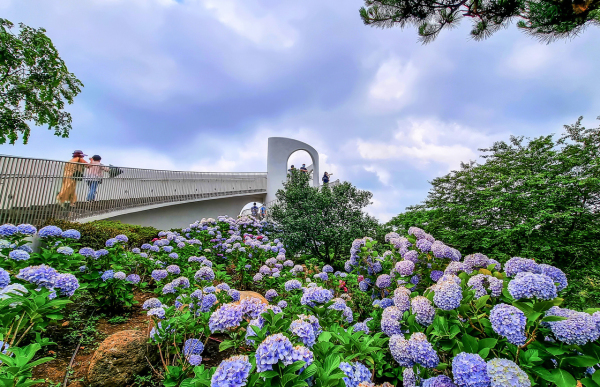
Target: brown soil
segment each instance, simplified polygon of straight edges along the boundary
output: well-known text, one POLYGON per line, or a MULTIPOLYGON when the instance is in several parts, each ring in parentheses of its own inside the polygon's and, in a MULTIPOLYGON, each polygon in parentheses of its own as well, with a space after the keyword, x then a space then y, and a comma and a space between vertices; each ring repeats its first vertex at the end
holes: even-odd
MULTIPOLYGON (((148 293, 136 292, 135 297, 138 304, 134 305, 129 313, 131 315, 126 322, 119 324, 111 324, 104 318, 99 320, 96 328, 98 332, 97 339, 92 345, 85 346, 81 346, 78 351, 73 363, 72 371, 69 376, 68 383, 77 381, 81 381, 85 379, 90 362, 95 350, 105 338, 117 332, 127 330, 141 330, 147 333, 150 320, 142 309, 141 306, 146 299, 156 296, 152 293, 148 293)), ((41 386, 48 387, 60 382, 62 384, 71 358, 78 344, 67 344, 59 343, 58 347, 53 346, 51 350, 43 356, 51 356, 56 355, 55 359, 49 362, 36 367, 33 372, 34 378, 46 380, 44 384, 38 384, 41 386)), ((66 334, 67 332, 68 322, 63 322, 62 326, 53 332, 53 336, 60 337, 61 333, 66 334)))

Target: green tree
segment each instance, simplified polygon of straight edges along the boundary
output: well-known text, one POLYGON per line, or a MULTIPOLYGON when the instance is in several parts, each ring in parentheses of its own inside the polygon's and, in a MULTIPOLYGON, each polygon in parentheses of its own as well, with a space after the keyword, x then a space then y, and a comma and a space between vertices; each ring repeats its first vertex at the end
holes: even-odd
POLYGON ((377 220, 362 211, 369 204, 373 194, 369 191, 359 190, 347 181, 331 187, 327 185, 320 188, 309 186, 310 178, 308 174, 297 171, 293 171, 284 185, 284 189, 279 190, 276 195, 278 201, 271 209, 271 215, 278 228, 280 237, 285 240, 286 246, 293 252, 308 251, 323 262, 328 263, 341 260, 342 255, 347 255, 354 239, 377 233, 379 226, 377 220))
POLYGON ((460 169, 433 180, 427 199, 420 205, 407 208, 406 212, 391 220, 390 224, 402 229, 412 226, 420 226, 438 238, 466 253, 481 252, 503 261, 515 255, 552 263, 565 269, 582 267, 596 261, 600 244, 600 128, 586 129, 579 119, 575 124, 565 126, 565 133, 557 140, 551 135, 528 140, 522 137, 511 137, 510 142, 498 142, 488 149, 482 149, 485 162, 462 164, 460 169))
POLYGON ((527 33, 543 41, 551 41, 556 39, 573 37, 582 32, 586 26, 600 25, 600 0, 449 0, 365 0, 366 7, 360 8, 360 16, 365 24, 384 28, 412 26, 416 26, 421 40, 425 43, 434 40, 443 29, 454 27, 466 16, 472 20, 471 36, 477 41, 488 37, 498 30, 507 26, 514 20, 518 20, 517 26, 527 33))
POLYGON ((39 125, 47 124, 49 129, 53 129, 56 136, 67 137, 71 128, 71 115, 64 110, 65 101, 71 104, 83 85, 67 68, 50 39, 46 36, 44 28, 34 29, 21 23, 19 34, 15 35, 11 30, 14 25, 8 20, 0 19, 0 144, 6 143, 15 144, 21 134, 23 143, 27 143, 30 133, 29 122, 39 125))

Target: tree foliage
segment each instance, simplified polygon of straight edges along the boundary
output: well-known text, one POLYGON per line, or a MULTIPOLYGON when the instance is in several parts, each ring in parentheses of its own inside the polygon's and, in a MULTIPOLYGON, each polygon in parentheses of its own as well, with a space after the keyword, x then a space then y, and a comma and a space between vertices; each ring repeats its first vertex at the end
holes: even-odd
POLYGON ((376 233, 379 227, 377 220, 362 211, 370 202, 372 192, 360 190, 347 181, 332 187, 326 185, 320 188, 309 186, 310 175, 294 170, 284 184, 284 188, 276 193, 277 203, 271 208, 271 214, 288 248, 293 252, 308 251, 322 261, 328 263, 342 259, 342 255, 347 255, 353 240, 364 236, 376 233))
POLYGON ((565 269, 580 267, 595 259, 600 247, 600 128, 586 129, 580 119, 573 125, 566 125, 564 134, 557 140, 551 135, 530 139, 511 137, 510 142, 498 142, 488 149, 483 149, 485 162, 462 164, 460 169, 442 177, 434 179, 428 197, 422 204, 407 208, 406 212, 392 219, 391 224, 402 229, 412 226, 418 226, 466 253, 481 252, 502 260, 516 255, 553 263, 565 269))
POLYGON ((472 20, 471 36, 477 40, 487 38, 499 29, 508 26, 513 20, 518 19, 517 27, 543 41, 551 41, 555 39, 572 37, 582 32, 585 27, 591 25, 600 25, 600 0, 450 0, 365 0, 366 7, 360 8, 360 16, 365 24, 385 28, 412 25, 416 26, 421 40, 426 43, 434 40, 443 29, 456 26, 465 16, 472 20))
POLYGON ((67 137, 71 128, 71 115, 64 110, 65 102, 71 104, 83 85, 67 68, 50 39, 46 36, 44 28, 34 29, 21 23, 18 36, 12 33, 13 23, 5 19, 0 19, 0 144, 8 143, 13 144, 22 136, 23 143, 27 143, 30 133, 29 123, 33 122, 37 125, 48 125, 48 129, 53 129, 56 136, 67 137))

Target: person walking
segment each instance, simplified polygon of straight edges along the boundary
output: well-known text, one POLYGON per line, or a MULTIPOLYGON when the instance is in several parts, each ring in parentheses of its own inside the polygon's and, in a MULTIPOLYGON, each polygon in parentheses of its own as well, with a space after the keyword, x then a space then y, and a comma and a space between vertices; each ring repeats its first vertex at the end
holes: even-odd
POLYGON ((102 183, 102 179, 104 176, 104 172, 108 171, 108 168, 104 166, 100 163, 101 159, 100 155, 95 155, 90 158, 90 162, 88 167, 85 173, 85 179, 89 187, 89 192, 86 200, 89 202, 95 201, 98 185, 102 183))
POLYGON ((65 165, 64 170, 61 190, 57 196, 58 203, 62 206, 66 206, 66 203, 69 202, 72 208, 77 200, 76 193, 76 184, 83 176, 85 166, 83 165, 88 163, 83 159, 86 155, 80 150, 75 150, 73 153, 72 159, 65 165))
POLYGON ((324 172, 324 174, 322 178, 323 185, 324 184, 328 184, 330 180, 330 176, 333 174, 329 174, 326 172, 324 172))
POLYGON ((256 218, 257 216, 258 218, 258 208, 256 204, 256 202, 254 202, 252 207, 251 208, 251 212, 252 216, 256 218))

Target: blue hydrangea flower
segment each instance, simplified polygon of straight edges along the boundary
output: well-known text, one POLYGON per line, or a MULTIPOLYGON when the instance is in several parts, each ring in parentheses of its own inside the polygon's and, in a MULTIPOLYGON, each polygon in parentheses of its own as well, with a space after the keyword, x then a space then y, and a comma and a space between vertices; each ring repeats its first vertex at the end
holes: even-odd
POLYGON ((440 376, 433 377, 422 381, 422 387, 457 387, 448 376, 444 375, 438 375, 440 376))
POLYGON ((18 228, 12 224, 4 224, 0 226, 0 236, 11 236, 17 233, 18 232, 18 228))
POLYGON ((62 246, 57 249, 57 252, 64 255, 71 256, 74 252, 74 251, 71 247, 67 246, 62 246))
POLYGON ((10 276, 8 272, 2 268, 0 268, 0 289, 1 289, 9 285, 11 281, 10 276))
POLYGON ((179 266, 175 265, 170 265, 166 267, 166 269, 169 273, 177 275, 180 274, 181 270, 180 270, 179 266))
POLYGON ((95 257, 95 252, 92 248, 88 247, 84 247, 79 250, 79 254, 86 257, 95 257))
POLYGON ((487 366, 484 360, 478 354, 474 354, 462 352, 455 356, 452 362, 452 373, 454 377, 454 382, 460 387, 490 387, 491 385, 490 379, 487 373, 487 366))
POLYGON ((48 288, 53 288, 55 279, 58 275, 58 272, 53 268, 46 265, 40 265, 38 266, 31 266, 21 269, 16 276, 16 278, 29 282, 38 286, 48 288))
POLYGON ((217 285, 216 288, 222 291, 224 291, 226 292, 230 290, 231 289, 229 285, 225 283, 221 283, 217 285))
POLYGON ((139 248, 134 248, 130 251, 135 254, 139 254, 141 253, 141 249, 139 248))
POLYGON ((22 250, 14 250, 9 253, 9 258, 16 261, 24 261, 29 259, 30 257, 30 255, 26 252, 22 250))
POLYGON ((416 387, 417 385, 417 378, 412 368, 405 368, 403 371, 403 386, 406 387, 416 387))
POLYGON ((405 367, 411 367, 414 365, 414 361, 411 355, 408 351, 409 342, 405 339, 403 334, 395 334, 390 337, 388 345, 391 353, 393 357, 400 366, 405 367))
POLYGON ((342 377, 346 387, 358 387, 359 384, 365 382, 371 382, 371 373, 369 369, 360 362, 346 363, 348 362, 341 362, 339 367, 344 373, 347 377, 342 377))
POLYGON ((412 312, 416 317, 416 321, 420 324, 426 326, 430 325, 432 323, 435 316, 435 310, 430 301, 425 297, 421 296, 417 296, 411 300, 411 306, 412 312))
POLYGON ((246 385, 250 371, 252 367, 251 363, 248 360, 248 356, 240 355, 236 355, 226 360, 222 361, 211 378, 211 387, 241 387, 246 385))
POLYGON ((227 294, 231 297, 233 301, 239 301, 241 295, 239 291, 235 289, 231 289, 227 291, 227 294))
POLYGON ((487 362, 487 373, 490 379, 491 387, 504 387, 508 386, 517 387, 531 387, 531 383, 527 375, 517 364, 512 361, 507 359, 495 358, 487 362))
POLYGON ((165 316, 165 310, 161 307, 156 307, 158 308, 153 308, 149 310, 148 309, 147 315, 150 316, 155 316, 160 319, 163 319, 165 316))
POLYGON ((150 246, 149 250, 153 252, 158 252, 160 251, 160 247, 155 245, 151 245, 153 246, 150 246))
POLYGON ((443 310, 453 310, 459 307, 461 303, 462 299, 462 290, 460 286, 455 281, 450 280, 446 281, 441 281, 436 284, 433 288, 435 293, 433 299, 434 304, 439 308, 443 310))
POLYGON ((99 249, 101 250, 97 250, 95 253, 96 258, 98 258, 105 255, 109 254, 109 252, 105 249, 99 249))
POLYGON ((61 235, 64 238, 78 240, 81 238, 81 233, 77 230, 72 229, 68 229, 68 230, 63 231, 61 235))
POLYGON ((114 238, 110 238, 105 242, 105 246, 110 248, 111 247, 112 247, 119 242, 118 240, 114 238))
POLYGON ((167 256, 169 256, 169 258, 174 259, 178 259, 179 257, 180 256, 176 253, 171 253, 167 256))
POLYGON ((308 347, 312 347, 316 340, 316 333, 312 326, 309 322, 302 319, 298 319, 291 322, 290 329, 291 333, 299 338, 302 342, 302 343, 308 347))
POLYGON ((381 275, 380 274, 376 280, 376 286, 381 289, 383 289, 387 288, 391 286, 391 279, 390 275, 384 274, 381 275))
POLYGON ((513 257, 506 262, 505 267, 505 273, 508 277, 512 277, 516 275, 521 272, 528 272, 536 274, 541 274, 542 270, 536 262, 531 259, 527 259, 518 257, 513 257))
POLYGON ((161 269, 157 269, 152 271, 151 276, 154 280, 158 282, 162 280, 167 277, 169 273, 167 272, 169 271, 161 269))
POLYGON ((395 270, 399 275, 404 276, 409 276, 413 274, 415 267, 415 263, 412 261, 408 260, 404 260, 396 263, 395 268, 395 270))
POLYGON ((54 288, 59 290, 62 296, 71 297, 80 286, 78 281, 76 277, 71 274, 67 273, 65 274, 60 274, 55 278, 54 288))
POLYGON ((36 227, 30 224, 21 224, 17 226, 17 232, 23 235, 30 235, 28 236, 34 235, 37 231, 36 227))
POLYGON ((444 274, 444 272, 439 270, 433 270, 432 272, 431 270, 430 276, 431 280, 435 282, 439 282, 438 281, 444 274))
POLYGON ((108 270, 104 272, 103 271, 101 278, 105 283, 108 280, 113 278, 114 276, 114 271, 112 270, 108 270))
POLYGON ((213 312, 210 317, 209 322, 209 328, 212 333, 218 332, 222 332, 239 326, 243 318, 243 314, 241 309, 239 305, 229 304, 224 304, 213 312))
POLYGON ((382 332, 389 336, 397 335, 402 333, 401 326, 401 320, 403 316, 403 311, 395 306, 391 306, 385 309, 384 309, 381 320, 381 328, 382 332))
POLYGON ((262 372, 272 370, 272 366, 281 361, 283 365, 288 365, 293 363, 292 355, 293 349, 293 345, 287 337, 280 333, 278 333, 267 337, 258 347, 255 354, 256 360, 257 372, 262 372))
POLYGON ((284 286, 286 291, 290 291, 303 288, 302 287, 302 284, 297 280, 290 280, 286 282, 285 282, 284 286))
POLYGON ((163 246, 162 249, 167 253, 171 253, 173 251, 173 247, 171 246, 163 246))
POLYGON ((401 255, 403 256, 404 261, 410 261, 414 263, 417 263, 418 261, 418 252, 414 250, 410 250, 401 255))
POLYGON ((207 266, 203 266, 195 273, 194 277, 196 281, 207 280, 205 281, 210 281, 214 280, 215 276, 215 272, 211 268, 207 266))
POLYGON ((151 245, 147 243, 143 243, 145 244, 142 244, 140 248, 144 250, 147 250, 151 248, 151 245))
POLYGON ((258 318, 261 314, 265 312, 267 307, 260 299, 253 297, 245 298, 239 304, 241 309, 244 314, 248 316, 252 319, 258 318))
POLYGON ((118 234, 120 235, 115 236, 114 240, 115 238, 117 241, 124 242, 128 242, 128 238, 127 236, 123 234, 118 234))
POLYGON ((333 267, 329 265, 325 265, 324 267, 323 265, 322 271, 326 273, 333 273, 334 271, 333 267))
POLYGON ((278 297, 278 293, 274 289, 270 289, 265 293, 265 297, 269 302, 272 301, 277 297, 278 297))
POLYGON ((205 312, 209 312, 213 305, 214 305, 218 302, 216 295, 212 293, 204 295, 201 301, 201 306, 200 311, 204 313, 205 312))
POLYGON ((408 354, 415 363, 427 368, 435 368, 439 363, 439 358, 431 343, 428 342, 426 335, 420 332, 417 332, 412 334, 408 342, 407 350, 408 354))
POLYGON ((503 287, 503 280, 497 278, 489 275, 481 274, 477 274, 469 279, 467 285, 472 288, 475 292, 475 297, 478 298, 482 297, 488 294, 487 289, 491 291, 491 297, 497 297, 501 295, 503 287))
POLYGON ((126 278, 126 274, 124 272, 120 271, 115 273, 114 272, 113 278, 117 279, 118 280, 125 280, 126 278))
POLYGON ((508 283, 508 290, 512 297, 516 299, 527 298, 527 299, 536 298, 543 300, 551 300, 557 297, 557 290, 556 286, 551 278, 542 274, 536 274, 529 272, 520 272, 508 283))
POLYGON ((416 243, 416 247, 424 253, 431 251, 432 243, 426 239, 418 239, 416 243))
POLYGON ((515 345, 520 346, 526 343, 525 329, 527 320, 525 314, 520 310, 512 305, 502 304, 498 304, 490 311, 490 320, 493 330, 499 335, 507 338, 509 342, 515 345))
POLYGON ((41 229, 40 229, 38 234, 40 238, 58 237, 62 235, 62 230, 58 227, 50 225, 46 226, 41 229))
POLYGON ((552 307, 546 312, 546 316, 556 316, 568 318, 566 320, 550 322, 545 322, 551 329, 554 336, 558 341, 568 344, 584 345, 588 342, 595 342, 600 336, 600 332, 596 318, 588 313, 574 311, 557 307, 552 307))
POLYGON ((284 300, 282 300, 278 302, 277 306, 281 308, 282 309, 286 308, 288 305, 288 303, 284 300))
POLYGON ((315 286, 306 290, 302 296, 301 301, 301 305, 307 305, 312 307, 315 306, 315 303, 323 304, 328 302, 333 296, 332 292, 324 288, 315 286))
POLYGON ((541 264, 537 266, 541 269, 541 273, 551 278, 554 282, 557 288, 557 291, 561 291, 567 287, 568 285, 567 277, 563 271, 553 266, 545 264, 541 264))
POLYGON ((348 329, 352 331, 352 332, 356 332, 361 331, 365 333, 365 334, 369 334, 370 332, 369 327, 368 329, 367 323, 372 320, 372 318, 368 318, 361 322, 357 322, 357 323, 348 329))
POLYGON ((140 276, 136 274, 131 274, 126 277, 126 281, 134 284, 138 284, 141 280, 140 276))
POLYGON ((298 345, 293 348, 292 355, 292 361, 294 362, 299 361, 303 361, 307 364, 299 370, 298 369, 298 373, 300 373, 309 366, 311 365, 314 359, 313 353, 307 348, 303 346, 298 345))
POLYGON ((145 310, 162 307, 162 303, 156 298, 150 298, 144 302, 142 308, 145 310))

